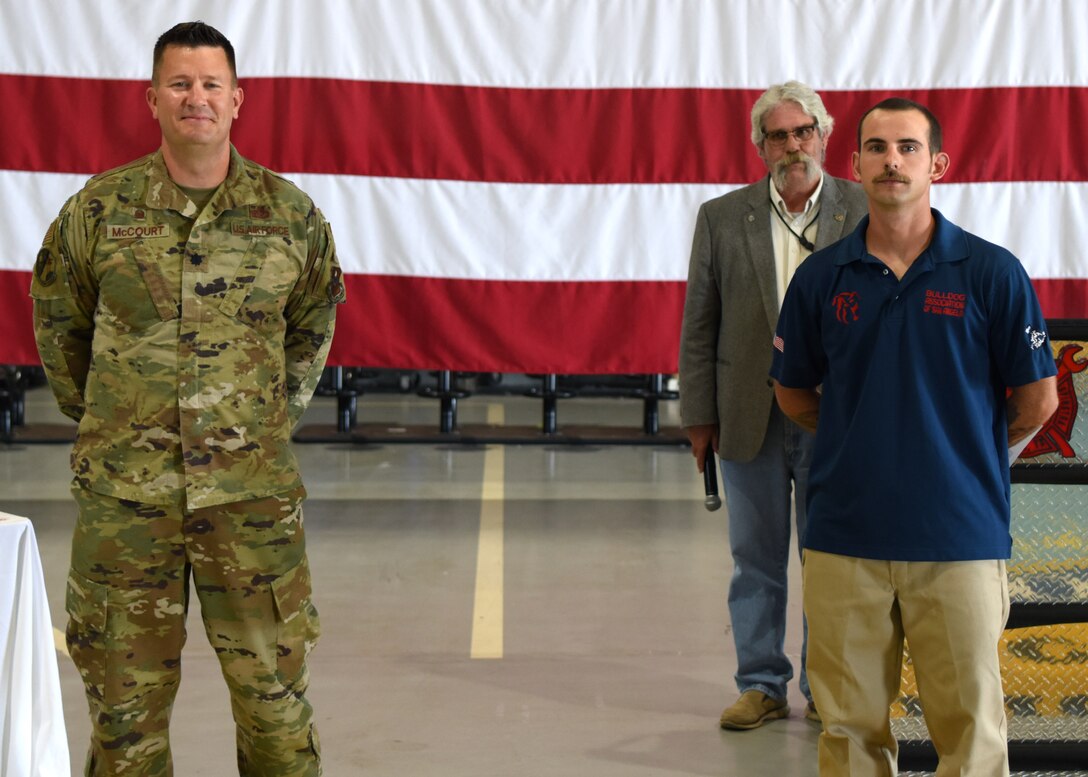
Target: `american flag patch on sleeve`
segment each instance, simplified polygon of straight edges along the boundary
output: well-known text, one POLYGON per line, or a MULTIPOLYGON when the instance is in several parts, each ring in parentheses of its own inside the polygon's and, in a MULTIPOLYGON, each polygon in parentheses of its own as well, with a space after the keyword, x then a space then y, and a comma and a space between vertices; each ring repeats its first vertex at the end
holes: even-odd
POLYGON ((773 347, 779 351, 784 353, 784 342, 781 336, 776 334, 773 339, 773 347))

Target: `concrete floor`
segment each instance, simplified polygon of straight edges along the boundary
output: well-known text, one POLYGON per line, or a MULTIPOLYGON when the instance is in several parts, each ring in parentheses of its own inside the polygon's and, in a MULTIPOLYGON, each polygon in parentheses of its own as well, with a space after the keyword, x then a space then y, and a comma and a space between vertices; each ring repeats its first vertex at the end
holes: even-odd
MULTIPOLYGON (((309 555, 324 633, 311 659, 311 685, 328 777, 363 775, 396 776, 659 777, 688 775, 815 776, 816 727, 802 719, 803 699, 793 683, 790 718, 747 733, 722 732, 716 723, 722 707, 735 699, 733 654, 725 595, 731 567, 727 545, 727 514, 704 511, 701 480, 685 447, 362 445, 316 443, 296 446, 310 494, 305 510, 309 555)), ((32 518, 45 572, 54 627, 64 629, 63 597, 73 516, 66 445, 0 445, 0 510, 32 518)), ((233 724, 218 664, 205 640, 194 596, 181 686, 171 727, 176 775, 220 777, 234 773, 233 724)), ((67 656, 58 654, 73 775, 79 775, 89 731, 81 684, 67 656)), ((560 422, 641 424, 641 404, 635 400, 579 399, 560 403, 560 422)), ((540 403, 523 397, 462 400, 461 422, 539 423, 540 403)), ((401 423, 437 423, 437 402, 388 394, 362 400, 359 414, 401 423)), ((27 418, 30 423, 58 420, 49 392, 37 388, 28 397, 27 418)), ((789 651, 797 662, 800 645, 800 578, 794 562, 789 651)), ((303 423, 335 421, 333 400, 318 397, 303 423)), ((664 403, 662 425, 677 425, 675 403, 664 403)))

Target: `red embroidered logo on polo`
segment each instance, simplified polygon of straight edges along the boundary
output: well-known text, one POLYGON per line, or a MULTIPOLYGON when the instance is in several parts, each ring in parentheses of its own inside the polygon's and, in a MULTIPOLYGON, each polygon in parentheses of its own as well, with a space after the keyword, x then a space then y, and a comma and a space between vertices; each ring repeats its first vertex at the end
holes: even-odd
POLYGON ((963 318, 966 306, 966 295, 961 293, 945 292, 927 289, 925 293, 923 308, 923 312, 938 315, 944 315, 963 318))
POLYGON ((835 309, 835 316, 837 321, 844 324, 849 324, 855 322, 859 319, 859 311, 860 305, 858 292, 840 292, 832 299, 832 303, 835 309))

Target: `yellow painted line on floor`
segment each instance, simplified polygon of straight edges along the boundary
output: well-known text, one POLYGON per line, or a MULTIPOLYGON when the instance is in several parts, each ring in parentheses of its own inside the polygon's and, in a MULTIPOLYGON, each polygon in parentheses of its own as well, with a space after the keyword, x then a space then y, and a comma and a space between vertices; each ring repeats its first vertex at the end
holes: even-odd
MULTIPOLYGON (((475 659, 499 659, 503 657, 504 643, 504 524, 504 446, 489 446, 485 452, 484 460, 474 606, 470 658, 475 659)), ((493 404, 488 407, 488 423, 498 425, 504 422, 503 405, 493 404)))
POLYGON ((67 656, 69 653, 67 648, 65 634, 54 626, 53 631, 53 636, 55 648, 57 651, 67 656))

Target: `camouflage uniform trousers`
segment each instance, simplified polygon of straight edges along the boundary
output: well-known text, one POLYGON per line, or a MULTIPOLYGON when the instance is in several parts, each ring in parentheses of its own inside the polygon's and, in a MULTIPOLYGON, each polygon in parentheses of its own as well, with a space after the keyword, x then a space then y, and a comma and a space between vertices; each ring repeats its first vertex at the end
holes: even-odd
POLYGON ((167 726, 179 682, 191 577, 195 587, 207 636, 217 655, 229 690, 235 723, 239 774, 245 777, 308 777, 321 774, 320 749, 311 706, 305 695, 308 684, 306 657, 320 633, 318 615, 313 605, 302 522, 302 489, 271 497, 188 511, 180 507, 149 505, 100 495, 74 484, 72 489, 79 508, 66 601, 69 618, 66 637, 71 656, 83 679, 92 719, 92 738, 84 773, 89 777, 168 777, 173 774, 167 726))

